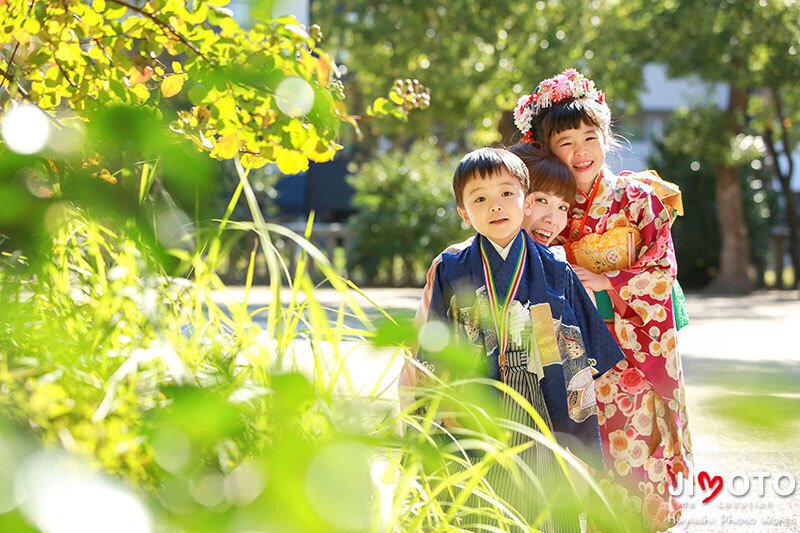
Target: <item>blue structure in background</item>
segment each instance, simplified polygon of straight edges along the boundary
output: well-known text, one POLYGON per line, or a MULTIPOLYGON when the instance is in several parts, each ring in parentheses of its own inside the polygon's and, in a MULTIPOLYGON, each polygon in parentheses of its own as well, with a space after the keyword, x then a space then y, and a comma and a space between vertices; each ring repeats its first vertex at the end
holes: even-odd
POLYGON ((308 172, 295 175, 281 177, 275 186, 278 195, 274 200, 280 211, 280 216, 288 218, 304 218, 313 210, 316 214, 315 219, 320 222, 342 222, 355 212, 352 206, 353 189, 347 182, 349 156, 343 153, 333 161, 325 163, 311 163, 308 172))

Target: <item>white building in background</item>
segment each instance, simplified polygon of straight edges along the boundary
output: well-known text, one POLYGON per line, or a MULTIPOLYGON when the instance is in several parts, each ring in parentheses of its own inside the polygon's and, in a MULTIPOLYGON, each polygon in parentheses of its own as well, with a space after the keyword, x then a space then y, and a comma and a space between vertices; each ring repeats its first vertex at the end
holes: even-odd
MULTIPOLYGON (((295 16, 300 23, 305 25, 309 25, 310 17, 310 0, 271 0, 272 6, 272 14, 274 18, 291 15, 295 16)), ((232 0, 226 7, 232 10, 236 19, 243 25, 248 25, 250 21, 250 10, 252 5, 256 4, 259 0, 232 0)))
POLYGON ((608 163, 614 171, 627 170, 639 171, 648 167, 647 160, 655 148, 653 140, 661 138, 674 111, 681 107, 691 107, 697 104, 715 104, 721 107, 727 106, 728 95, 724 85, 709 83, 694 77, 674 79, 668 77, 666 65, 648 64, 644 71, 644 86, 640 96, 640 107, 638 112, 628 117, 614 116, 615 130, 627 140, 617 153, 608 155, 608 163))

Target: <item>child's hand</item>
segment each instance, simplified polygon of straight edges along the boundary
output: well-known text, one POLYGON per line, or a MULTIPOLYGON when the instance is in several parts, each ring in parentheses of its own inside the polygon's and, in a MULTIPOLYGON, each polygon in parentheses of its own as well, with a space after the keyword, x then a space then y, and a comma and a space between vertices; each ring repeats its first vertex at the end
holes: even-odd
POLYGON ((600 291, 613 289, 613 287, 608 279, 605 275, 596 273, 586 268, 575 265, 573 268, 579 279, 585 288, 595 291, 600 291))

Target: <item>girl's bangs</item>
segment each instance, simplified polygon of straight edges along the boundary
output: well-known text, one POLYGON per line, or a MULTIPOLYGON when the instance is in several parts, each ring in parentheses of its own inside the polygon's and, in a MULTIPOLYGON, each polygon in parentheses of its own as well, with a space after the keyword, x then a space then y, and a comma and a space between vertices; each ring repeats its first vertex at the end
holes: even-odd
POLYGON ((573 100, 566 104, 556 105, 549 109, 547 114, 544 118, 542 125, 548 139, 552 134, 557 134, 567 130, 580 128, 584 123, 588 123, 605 130, 605 128, 600 124, 597 116, 590 107, 586 105, 580 100, 573 100))

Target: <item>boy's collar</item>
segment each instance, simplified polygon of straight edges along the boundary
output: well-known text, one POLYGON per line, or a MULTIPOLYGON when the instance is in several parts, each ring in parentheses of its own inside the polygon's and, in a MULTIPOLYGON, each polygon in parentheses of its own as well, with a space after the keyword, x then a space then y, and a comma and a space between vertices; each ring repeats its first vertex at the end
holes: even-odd
POLYGON ((483 236, 494 248, 500 257, 505 261, 507 258, 519 235, 519 232, 509 243, 506 247, 502 247, 487 237, 483 236))

